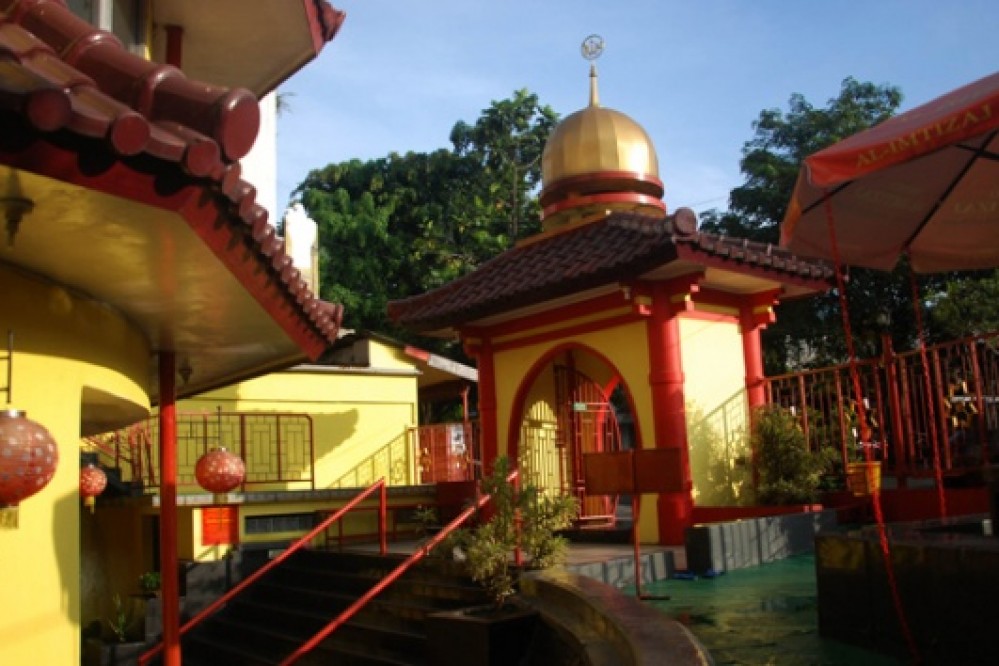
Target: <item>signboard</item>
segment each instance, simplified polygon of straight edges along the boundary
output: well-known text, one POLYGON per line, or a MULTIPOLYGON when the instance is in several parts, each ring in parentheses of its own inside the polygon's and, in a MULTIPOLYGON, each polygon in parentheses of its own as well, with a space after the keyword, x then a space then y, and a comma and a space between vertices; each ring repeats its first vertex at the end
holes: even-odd
POLYGON ((202 545, 225 545, 238 543, 238 508, 234 506, 222 506, 220 507, 206 507, 202 509, 202 545))
POLYGON ((632 451, 584 453, 584 476, 585 490, 588 495, 604 495, 673 492, 684 491, 681 450, 677 448, 647 449, 632 451))

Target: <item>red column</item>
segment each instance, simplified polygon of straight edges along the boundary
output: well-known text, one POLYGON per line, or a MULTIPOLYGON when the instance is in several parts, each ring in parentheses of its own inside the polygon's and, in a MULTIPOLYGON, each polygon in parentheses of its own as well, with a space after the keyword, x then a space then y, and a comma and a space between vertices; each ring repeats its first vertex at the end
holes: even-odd
POLYGON ((494 357, 490 342, 486 340, 476 346, 474 352, 477 362, 478 375, 480 434, 482 447, 481 451, 483 472, 491 468, 491 465, 498 455, 498 439, 494 357))
POLYGON ((179 594, 177 540, 178 533, 176 507, 177 489, 176 422, 175 387, 176 360, 173 352, 160 352, 159 359, 160 410, 160 474, 161 478, 160 493, 160 560, 164 651, 163 666, 180 666, 182 662, 179 629, 179 594))
POLYGON ((652 397, 655 441, 656 448, 681 448, 681 469, 685 490, 680 492, 661 493, 658 498, 659 541, 664 544, 683 545, 685 538, 685 529, 691 524, 693 504, 690 491, 692 485, 687 447, 687 440, 684 389, 679 322, 669 303, 669 295, 664 288, 657 288, 653 296, 653 312, 648 324, 648 336, 651 368, 650 373, 650 384, 652 397))
POLYGON ((765 376, 762 349, 761 332, 762 326, 756 321, 751 308, 743 308, 741 315, 741 333, 746 375, 745 380, 746 384, 748 405, 750 410, 764 405, 766 400, 764 386, 765 376))

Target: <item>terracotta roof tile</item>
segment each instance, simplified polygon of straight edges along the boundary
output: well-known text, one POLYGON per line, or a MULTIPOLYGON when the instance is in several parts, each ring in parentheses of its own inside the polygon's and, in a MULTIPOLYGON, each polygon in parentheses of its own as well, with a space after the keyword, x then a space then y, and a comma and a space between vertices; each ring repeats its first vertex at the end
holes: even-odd
MULTIPOLYGON (((237 160, 246 155, 255 140, 260 121, 258 101, 248 90, 224 88, 190 80, 175 67, 150 62, 127 51, 113 34, 93 28, 56 0, 0 0, 0 111, 15 115, 31 130, 44 134, 63 132, 103 142, 108 149, 120 157, 148 156, 176 166, 193 183, 214 193, 223 218, 231 225, 245 225, 249 230, 247 237, 261 264, 275 273, 299 313, 327 342, 335 342, 343 314, 340 304, 311 308, 316 299, 294 269, 267 218, 267 211, 255 203, 256 190, 241 178, 237 160)), ((317 5, 325 39, 332 39, 343 20, 343 14, 322 1, 317 5)))
POLYGON ((522 244, 485 263, 471 273, 433 291, 389 304, 389 316, 398 323, 414 330, 431 330, 460 324, 578 292, 612 282, 632 279, 652 269, 681 258, 694 261, 722 261, 731 270, 768 271, 770 279, 827 283, 833 276, 832 267, 824 262, 798 259, 784 250, 771 245, 697 232, 695 215, 688 209, 681 209, 677 214, 663 219, 617 212, 602 220, 568 231, 522 244))

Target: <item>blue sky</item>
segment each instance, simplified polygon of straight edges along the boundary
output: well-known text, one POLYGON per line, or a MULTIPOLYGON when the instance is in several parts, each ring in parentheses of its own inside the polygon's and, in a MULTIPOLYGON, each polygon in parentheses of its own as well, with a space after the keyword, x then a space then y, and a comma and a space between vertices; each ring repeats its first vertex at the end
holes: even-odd
POLYGON ((527 88, 563 117, 585 106, 588 98, 588 63, 580 56, 580 44, 588 34, 601 34, 607 45, 598 63, 601 105, 623 111, 646 128, 656 146, 668 209, 726 207, 729 190, 743 182, 738 168, 743 144, 753 136, 752 123, 764 108, 786 109, 791 93, 800 93, 819 108, 837 94, 844 77, 899 86, 904 94, 903 111, 998 70, 999 1, 993 0, 601 0, 332 0, 348 16, 339 36, 282 88, 291 106, 278 122, 278 206, 312 169, 354 158, 372 159, 409 151, 426 152, 448 146, 449 129, 460 119, 472 124, 492 101, 509 98, 516 89, 527 88))

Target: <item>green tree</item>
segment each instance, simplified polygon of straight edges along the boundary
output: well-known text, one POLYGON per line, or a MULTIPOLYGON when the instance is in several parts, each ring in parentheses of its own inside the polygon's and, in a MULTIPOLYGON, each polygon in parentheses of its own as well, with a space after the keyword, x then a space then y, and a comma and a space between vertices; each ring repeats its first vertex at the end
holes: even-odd
POLYGON ((537 95, 522 89, 515 92, 511 99, 494 101, 472 126, 460 121, 453 127, 450 137, 456 155, 469 158, 475 168, 475 175, 480 191, 488 193, 489 230, 497 236, 504 235, 511 241, 540 231, 540 212, 535 194, 541 181, 541 155, 548 137, 558 121, 558 116, 549 106, 540 104, 537 95))
MULTIPOLYGON (((321 297, 344 304, 346 327, 373 330, 409 340, 414 335, 394 328, 385 315, 388 301, 426 292, 459 277, 506 249, 514 239, 529 235, 540 228, 536 188, 540 180, 540 152, 557 118, 552 109, 539 103, 536 95, 520 90, 509 100, 493 101, 472 126, 460 120, 451 131, 452 148, 423 153, 396 154, 369 161, 353 160, 312 170, 295 191, 308 213, 319 224, 321 297)), ((439 345, 421 340, 424 346, 440 349, 439 345)))
MULTIPOLYGON (((703 216, 702 228, 707 231, 743 237, 762 242, 778 243, 779 228, 803 161, 808 155, 891 117, 901 103, 902 95, 898 87, 862 82, 846 77, 837 96, 828 100, 826 107, 816 107, 799 94, 791 95, 787 112, 776 109, 763 110, 753 125, 755 136, 745 144, 740 165, 746 182, 731 191, 729 211, 710 211, 703 216)), ((834 291, 801 301, 784 302, 779 307, 777 321, 764 332, 765 367, 768 374, 776 374, 803 366, 824 365, 844 360, 846 351, 838 293, 834 291)), ((853 268, 848 270, 847 291, 853 332, 858 356, 876 355, 880 348, 880 330, 875 322, 887 315, 891 323, 893 336, 898 344, 909 345, 915 337, 908 272, 904 262, 892 273, 853 268)))
POLYGON ((953 275, 937 293, 929 295, 926 300, 931 304, 930 317, 932 336, 939 340, 947 340, 971 334, 980 334, 999 330, 999 271, 981 271, 962 277, 953 275))

